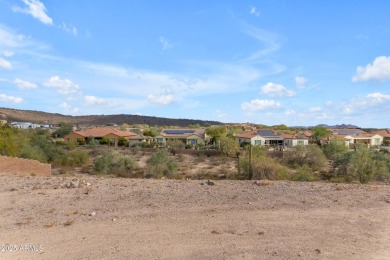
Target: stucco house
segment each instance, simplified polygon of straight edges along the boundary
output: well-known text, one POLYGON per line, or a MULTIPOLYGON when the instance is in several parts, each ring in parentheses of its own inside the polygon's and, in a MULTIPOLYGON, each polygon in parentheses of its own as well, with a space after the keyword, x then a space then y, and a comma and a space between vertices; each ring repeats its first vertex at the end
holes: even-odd
POLYGON ((128 138, 129 145, 130 147, 136 145, 140 145, 144 143, 150 143, 151 138, 148 136, 141 135, 139 134, 135 134, 135 135, 128 138))
POLYGON ((80 131, 74 131, 65 136, 64 137, 65 142, 70 143, 82 143, 80 142, 88 143, 91 139, 100 140, 103 138, 107 138, 110 142, 116 146, 118 145, 118 142, 120 138, 124 138, 128 140, 133 137, 137 135, 136 134, 131 132, 118 130, 112 127, 95 127, 97 128, 92 128, 80 131))
POLYGON ((363 134, 351 136, 352 135, 346 135, 345 138, 349 140, 350 145, 359 144, 365 144, 371 146, 379 146, 383 144, 383 137, 377 134, 370 134, 367 133, 363 134))
POLYGON ((308 145, 310 137, 307 136, 303 134, 302 135, 296 134, 282 134, 282 135, 284 138, 284 146, 287 147, 293 147, 299 145, 308 145))
POLYGON ((266 146, 283 146, 284 144, 284 137, 280 134, 272 130, 265 129, 261 129, 261 130, 250 131, 238 134, 235 134, 235 138, 236 140, 240 145, 241 146, 246 143, 250 143, 251 145, 266 146))
POLYGON ((206 136, 205 129, 204 128, 200 128, 196 129, 163 129, 160 134, 155 137, 155 140, 158 146, 164 146, 171 141, 180 141, 187 145, 193 145, 191 146, 201 145, 205 145, 206 141, 206 136))
POLYGON ((375 133, 383 137, 383 143, 387 145, 390 145, 390 129, 385 129, 378 131, 375 133))

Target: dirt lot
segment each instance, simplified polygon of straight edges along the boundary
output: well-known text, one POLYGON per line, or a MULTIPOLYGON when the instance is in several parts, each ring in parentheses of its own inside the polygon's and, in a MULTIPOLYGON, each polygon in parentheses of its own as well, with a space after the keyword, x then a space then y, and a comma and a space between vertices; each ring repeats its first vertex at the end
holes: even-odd
POLYGON ((212 185, 196 180, 157 180, 100 178, 87 176, 74 178, 0 176, 0 244, 2 248, 0 259, 390 259, 390 187, 383 185, 353 185, 320 183, 274 182, 232 181, 228 180, 214 181, 212 185), (17 251, 4 252, 13 249, 17 251))

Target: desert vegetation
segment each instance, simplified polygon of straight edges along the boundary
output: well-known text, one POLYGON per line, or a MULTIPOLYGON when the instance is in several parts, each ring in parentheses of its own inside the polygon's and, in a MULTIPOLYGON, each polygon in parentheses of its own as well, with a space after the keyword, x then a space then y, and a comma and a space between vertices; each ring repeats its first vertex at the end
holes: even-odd
MULTIPOLYGON (((159 178, 190 179, 256 179, 310 181, 321 180, 335 182, 355 182, 366 183, 374 181, 389 182, 390 178, 390 157, 387 151, 370 148, 364 145, 360 145, 351 150, 343 144, 335 141, 322 146, 315 144, 303 146, 298 145, 284 152, 271 152, 263 147, 249 146, 239 147, 225 126, 208 127, 207 131, 218 150, 207 150, 203 147, 198 147, 198 150, 189 149, 180 141, 171 141, 168 145, 169 149, 159 148, 126 147, 126 140, 122 140, 117 147, 108 146, 109 141, 105 140, 87 145, 65 144, 61 142, 54 142, 52 137, 61 135, 69 130, 69 126, 65 122, 58 130, 51 134, 45 129, 19 130, 6 125, 0 126, 0 151, 1 155, 32 159, 51 164, 55 172, 71 174, 76 171, 88 174, 93 174, 132 178, 159 178)), ((152 135, 154 131, 150 129, 145 132, 152 135)), ((326 134, 319 130, 318 136, 326 134)))

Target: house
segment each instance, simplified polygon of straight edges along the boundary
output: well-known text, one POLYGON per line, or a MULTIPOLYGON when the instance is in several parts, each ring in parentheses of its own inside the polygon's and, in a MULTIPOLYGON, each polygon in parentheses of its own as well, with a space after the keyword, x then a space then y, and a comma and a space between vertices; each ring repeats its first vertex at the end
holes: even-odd
POLYGON ((287 147, 293 147, 297 145, 308 145, 310 137, 307 136, 303 134, 300 135, 296 134, 282 134, 282 135, 284 138, 284 146, 287 147))
POLYGON ((247 143, 252 145, 267 146, 283 146, 284 144, 284 137, 280 134, 272 130, 265 129, 261 129, 259 130, 251 131, 238 134, 235 135, 236 140, 240 145, 241 146, 247 143))
POLYGON ((150 143, 151 138, 148 136, 141 135, 139 134, 135 134, 135 135, 128 138, 129 143, 129 147, 143 144, 144 143, 150 143))
POLYGON ((349 140, 349 144, 352 145, 361 144, 365 144, 369 146, 379 146, 383 144, 383 137, 377 134, 373 134, 365 133, 363 134, 351 136, 352 135, 346 135, 345 138, 349 140))
POLYGON ((196 129, 163 129, 160 134, 155 137, 155 140, 158 146, 164 146, 168 143, 172 141, 180 141, 187 145, 193 145, 191 146, 201 145, 205 145, 206 141, 206 136, 205 129, 203 128, 200 128, 196 129))
POLYGON ((337 143, 342 144, 348 147, 350 146, 350 139, 346 138, 346 135, 332 135, 328 137, 327 136, 326 140, 323 140, 322 144, 324 144, 328 143, 333 142, 337 143))
POLYGON ((34 129, 40 127, 40 125, 31 123, 29 122, 13 122, 11 123, 12 127, 20 129, 34 129))
POLYGON ((387 145, 390 145, 390 129, 385 129, 378 131, 375 133, 383 137, 383 143, 387 145))
POLYGON ((95 128, 92 128, 80 131, 74 131, 65 136, 64 135, 64 140, 68 143, 88 143, 91 139, 100 140, 104 138, 108 139, 111 143, 117 146, 120 138, 125 138, 130 144, 130 138, 131 138, 137 135, 131 132, 118 130, 112 127, 99 127, 95 128))

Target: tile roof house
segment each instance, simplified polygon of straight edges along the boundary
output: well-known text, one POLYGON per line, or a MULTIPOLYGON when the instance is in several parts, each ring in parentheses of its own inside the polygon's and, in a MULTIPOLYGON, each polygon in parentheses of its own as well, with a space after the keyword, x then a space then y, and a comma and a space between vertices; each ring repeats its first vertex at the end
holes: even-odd
POLYGON ((207 136, 204 128, 200 128, 196 129, 163 129, 160 134, 155 137, 155 141, 159 146, 163 146, 167 145, 168 142, 178 140, 183 142, 184 144, 189 145, 205 145, 207 136))
POLYGON ((377 146, 382 145, 384 137, 380 135, 373 133, 367 133, 367 132, 360 129, 328 129, 332 132, 332 136, 329 137, 328 141, 333 140, 347 140, 350 146, 352 145, 359 144, 365 144, 371 146, 377 146))
POLYGON ((284 138, 284 146, 289 147, 293 147, 297 145, 308 145, 310 137, 307 136, 303 134, 299 135, 300 134, 282 134, 282 135, 284 138))
POLYGON ((262 129, 258 130, 245 132, 238 134, 235 135, 236 140, 240 145, 241 146, 246 143, 250 143, 251 145, 270 146, 283 146, 284 144, 284 137, 280 134, 272 130, 265 129, 262 129))
POLYGON ((387 144, 390 144, 390 129, 384 129, 382 130, 376 132, 376 133, 381 136, 383 137, 383 141, 387 144))
POLYGON ((64 135, 64 140, 69 143, 73 142, 74 143, 79 143, 83 142, 88 143, 88 141, 92 138, 96 140, 100 140, 103 138, 107 138, 110 142, 116 146, 118 145, 118 142, 120 138, 124 138, 128 140, 133 137, 137 135, 136 134, 128 131, 123 131, 116 129, 112 127, 95 127, 97 128, 92 128, 80 131, 76 131, 72 132, 65 136, 64 135))

